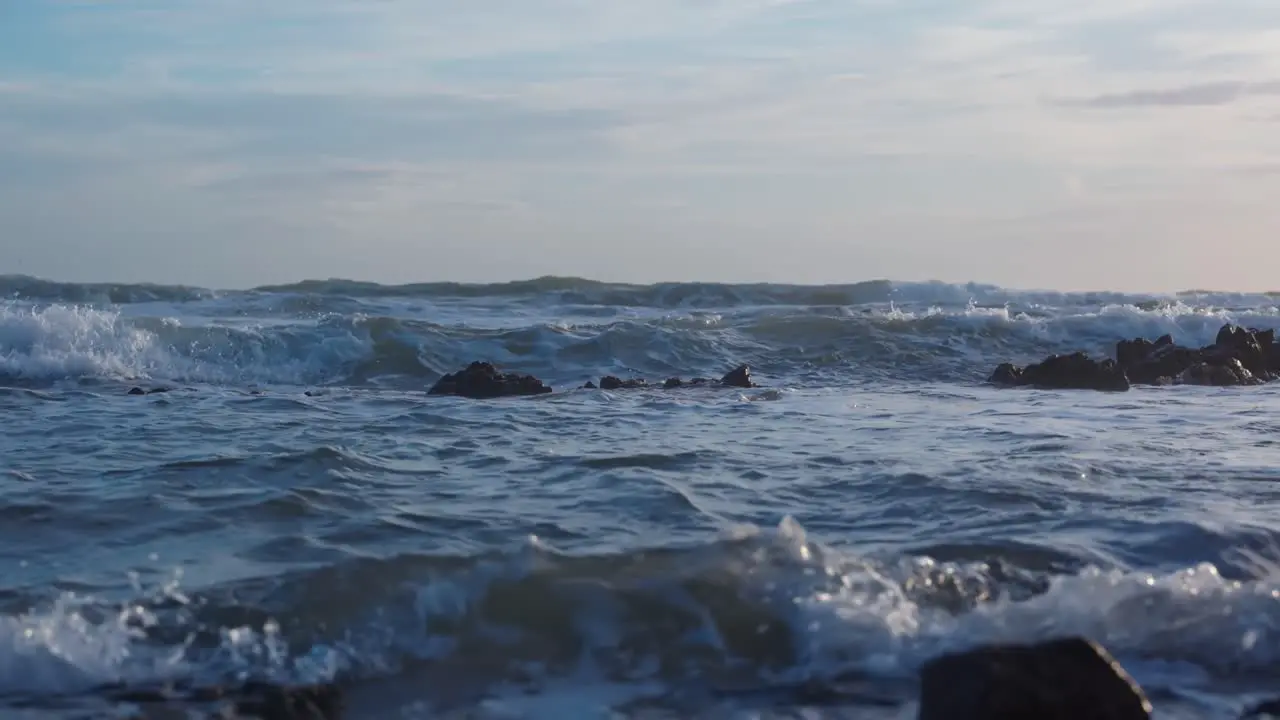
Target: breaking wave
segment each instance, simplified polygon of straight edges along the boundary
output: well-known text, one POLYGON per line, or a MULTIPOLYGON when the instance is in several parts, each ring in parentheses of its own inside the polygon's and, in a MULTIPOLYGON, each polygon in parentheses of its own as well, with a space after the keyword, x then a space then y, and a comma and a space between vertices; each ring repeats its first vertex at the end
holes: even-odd
POLYGON ((476 359, 486 359, 566 386, 606 373, 656 377, 697 374, 714 376, 743 361, 777 384, 842 384, 891 378, 965 383, 982 380, 997 362, 1035 360, 1047 353, 1080 349, 1106 354, 1119 339, 1170 333, 1181 343, 1208 344, 1225 321, 1280 329, 1280 309, 1272 297, 1197 293, 1163 298, 1109 294, 1026 293, 974 285, 865 283, 825 288, 691 284, 627 286, 554 278, 495 286, 426 285, 395 288, 332 280, 233 294, 156 286, 88 286, 39 282, 11 276, 4 280, 19 299, 0 300, 0 382, 25 384, 77 379, 228 384, 326 384, 419 386, 476 359), (398 302, 395 292, 416 297, 453 294, 456 300, 398 302), (510 298, 523 293, 539 301, 536 309, 511 304, 510 298), (99 302, 86 300, 98 291, 115 299, 99 302))
POLYGON ((903 680, 903 698, 920 663, 939 654, 988 642, 1025 642, 1079 633, 1095 638, 1121 657, 1148 688, 1205 685, 1222 674, 1268 677, 1280 668, 1274 630, 1280 622, 1280 586, 1270 574, 1227 580, 1210 564, 1161 575, 1096 567, 1049 549, 1001 554, 988 547, 985 559, 942 563, 925 556, 876 559, 821 546, 788 518, 775 531, 741 528, 708 545, 593 556, 562 555, 535 538, 516 552, 475 557, 411 555, 361 560, 186 596, 175 583, 154 596, 115 605, 67 595, 43 607, 0 619, 0 702, 10 696, 83 692, 104 683, 193 678, 215 681, 230 675, 309 683, 342 677, 358 691, 360 682, 397 677, 439 706, 467 705, 497 688, 543 687, 560 679, 628 684, 635 695, 661 695, 667 703, 703 703, 817 679, 875 678, 882 689, 903 680))

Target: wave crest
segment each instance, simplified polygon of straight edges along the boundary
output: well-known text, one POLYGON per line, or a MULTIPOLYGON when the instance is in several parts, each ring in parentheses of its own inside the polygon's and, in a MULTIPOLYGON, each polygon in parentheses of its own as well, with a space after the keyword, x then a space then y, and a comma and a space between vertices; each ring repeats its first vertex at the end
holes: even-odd
POLYGON ((396 677, 441 704, 473 702, 495 689, 583 677, 633 685, 642 692, 718 694, 818 678, 861 677, 908 681, 932 656, 991 642, 1027 642, 1080 633, 1101 641, 1149 687, 1159 688, 1173 665, 1185 667, 1177 682, 1209 683, 1217 675, 1266 677, 1280 668, 1272 631, 1280 620, 1280 588, 1272 577, 1227 581, 1209 564, 1161 575, 1088 567, 1067 575, 1022 565, 989 547, 986 562, 944 563, 925 557, 873 559, 813 543, 790 518, 773 530, 741 529, 710 545, 585 556, 562 555, 535 539, 518 552, 466 557, 413 555, 363 560, 186 595, 171 586, 152 600, 133 601, 120 610, 67 597, 40 611, 0 619, 1 663, 24 671, 0 674, 0 693, 67 692, 105 682, 186 676, 218 678, 228 673, 308 682, 344 676, 350 683, 396 677))

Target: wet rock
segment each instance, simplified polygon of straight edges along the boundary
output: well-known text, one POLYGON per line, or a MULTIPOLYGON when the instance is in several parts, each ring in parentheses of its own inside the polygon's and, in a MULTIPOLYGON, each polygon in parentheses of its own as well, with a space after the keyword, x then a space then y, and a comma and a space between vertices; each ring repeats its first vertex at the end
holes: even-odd
POLYGON ((443 376, 429 391, 429 395, 454 395, 475 399, 489 399, 502 397, 538 395, 552 392, 551 388, 532 375, 521 375, 517 373, 501 373, 492 363, 482 362, 473 362, 465 370, 443 376))
POLYGON ((1216 338, 1211 355, 1219 357, 1225 360, 1234 358, 1255 377, 1269 379, 1272 372, 1272 358, 1275 340, 1274 331, 1262 331, 1254 329, 1247 329, 1229 323, 1221 328, 1216 338))
MULTIPOLYGON (((118 683, 98 687, 89 693, 97 702, 133 706, 140 713, 121 717, 156 719, 171 717, 214 717, 234 720, 341 720, 343 709, 343 698, 339 687, 331 684, 288 686, 258 681, 250 681, 233 685, 196 685, 183 681, 168 684, 135 686, 118 683)), ((76 700, 71 697, 50 698, 50 705, 63 705, 76 700)))
POLYGON ((1201 360, 1201 351, 1175 345, 1169 336, 1163 336, 1156 344, 1142 339, 1122 341, 1116 346, 1117 361, 1133 384, 1170 384, 1190 367, 1201 360))
POLYGON ((137 387, 133 387, 128 391, 127 395, 139 396, 147 394, 143 388, 137 387))
POLYGON ((1020 368, 1007 363, 999 366, 989 379, 991 383, 1018 386, 1030 386, 1054 389, 1083 389, 1109 391, 1128 391, 1131 385, 1123 370, 1112 359, 1096 360, 1082 353, 1074 353, 1069 355, 1053 355, 1039 363, 1020 368))
POLYGON ((1022 384, 1023 369, 1009 363, 1002 363, 996 369, 989 378, 989 382, 996 384, 1016 386, 1022 384))
POLYGON ((731 371, 722 377, 721 384, 727 386, 743 388, 752 388, 757 386, 751 380, 749 365, 741 365, 731 371))
POLYGON ((1179 376, 1178 382, 1182 384, 1217 386, 1223 387, 1259 384, 1259 380, 1235 358, 1230 358, 1217 364, 1201 362, 1190 367, 1179 376))
POLYGON ((680 378, 676 377, 668 378, 664 383, 664 388, 669 389, 678 388, 684 385, 684 383, 680 378))
POLYGON ((156 394, 171 392, 173 388, 161 387, 146 389, 139 387, 134 387, 129 390, 127 394, 133 396, 138 396, 156 394))
POLYGON ((1076 720, 1086 718, 1097 720, 1149 720, 1152 708, 1142 691, 1102 646, 1082 638, 1066 638, 1032 645, 985 646, 970 651, 942 656, 925 664, 921 672, 921 698, 917 720, 1076 720))
POLYGON ((600 385, 600 389, 606 390, 627 389, 633 389, 646 386, 647 382, 643 379, 634 379, 623 380, 614 376, 606 376, 601 379, 600 385))
MULTIPOLYGON (((1119 341, 1115 348, 1114 368, 1131 384, 1144 385, 1188 384, 1222 386, 1256 385, 1280 377, 1280 349, 1275 342, 1275 331, 1243 328, 1229 323, 1220 329, 1213 345, 1197 348, 1176 345, 1171 335, 1164 335, 1153 342, 1143 338, 1119 341)), ((1011 386, 1026 385, 1060 388, 1122 389, 1124 383, 1120 383, 1108 360, 1090 361, 1081 352, 1066 356, 1052 356, 1037 366, 1022 368, 1006 363, 998 366, 989 378, 992 383, 1011 386), (1089 369, 1089 363, 1097 363, 1098 369, 1089 369)))
POLYGON ((587 381, 582 387, 582 389, 597 389, 596 384, 592 381, 587 381))
POLYGON ((1257 704, 1247 709, 1241 717, 1243 720, 1255 718, 1280 718, 1280 699, 1272 699, 1257 704))

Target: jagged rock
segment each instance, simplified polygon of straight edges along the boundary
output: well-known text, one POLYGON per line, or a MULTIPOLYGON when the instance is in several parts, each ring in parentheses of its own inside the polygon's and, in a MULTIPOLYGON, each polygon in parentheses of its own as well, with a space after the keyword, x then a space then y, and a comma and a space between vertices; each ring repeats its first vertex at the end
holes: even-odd
POLYGON ((1021 368, 1008 363, 999 365, 988 380, 993 383, 1012 386, 1029 385, 1054 388, 1127 389, 1128 384, 1153 385, 1189 384, 1223 386, 1255 385, 1280 377, 1280 350, 1275 343, 1275 330, 1246 329, 1230 323, 1220 329, 1213 345, 1200 348, 1178 346, 1170 335, 1163 335, 1154 342, 1141 338, 1120 341, 1115 347, 1115 360, 1090 360, 1082 352, 1064 356, 1052 356, 1039 364, 1021 368))
POLYGON ((1175 345, 1167 334, 1154 344, 1142 339, 1118 342, 1116 351, 1118 364, 1124 371, 1131 382, 1137 384, 1171 384, 1190 367, 1200 361, 1201 351, 1175 345))
POLYGON ((1066 638, 1032 645, 987 646, 964 652, 942 656, 925 664, 921 672, 921 697, 917 720, 1148 720, 1153 709, 1140 688, 1101 646, 1082 638, 1066 638))
POLYGON ((156 394, 171 392, 173 388, 161 387, 146 389, 139 387, 134 387, 129 390, 127 394, 133 396, 138 396, 156 394))
POLYGON ((1112 359, 1095 360, 1082 353, 1074 353, 1069 355, 1052 355, 1040 363, 1021 368, 1006 363, 999 366, 989 379, 991 383, 1019 386, 1031 386, 1055 389, 1085 389, 1111 391, 1127 391, 1131 387, 1126 375, 1112 359))
POLYGON ((1225 359, 1234 358, 1253 375, 1259 378, 1269 379, 1272 372, 1272 358, 1275 340, 1275 331, 1262 331, 1254 329, 1246 329, 1236 325, 1228 324, 1221 328, 1216 338, 1213 354, 1225 359))
POLYGON ((749 365, 741 365, 723 376, 721 380, 721 384, 732 387, 749 388, 757 387, 751 380, 749 365))
POLYGON ((1218 364, 1210 364, 1202 361, 1190 367, 1179 376, 1178 381, 1183 384, 1217 386, 1234 386, 1259 384, 1259 382, 1252 373, 1241 364, 1240 360, 1232 357, 1218 364))
POLYGON ((522 375, 515 373, 502 373, 492 364, 485 362, 473 362, 464 370, 443 376, 430 390, 429 395, 455 395, 475 399, 489 399, 510 396, 524 396, 551 393, 552 389, 532 375, 522 375))
POLYGON ((597 389, 596 384, 592 381, 587 381, 582 387, 582 389, 597 389))
POLYGON ((669 389, 681 387, 684 383, 680 378, 676 377, 668 378, 664 383, 664 388, 669 389))

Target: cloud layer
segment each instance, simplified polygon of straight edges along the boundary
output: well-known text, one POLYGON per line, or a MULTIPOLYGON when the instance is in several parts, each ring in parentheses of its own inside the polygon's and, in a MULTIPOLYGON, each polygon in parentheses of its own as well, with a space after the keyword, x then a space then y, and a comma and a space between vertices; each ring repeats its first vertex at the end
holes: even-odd
POLYGON ((554 0, 485 0, 464 4, 422 0, 278 0, 272 3, 50 2, 0 9, 0 265, 9 270, 69 279, 159 280, 232 287, 329 275, 391 281, 500 279, 550 273, 628 280, 678 279, 840 281, 877 276, 991 281, 1012 285, 1162 289, 1194 286, 1273 287, 1267 267, 1280 260, 1280 211, 1272 209, 1280 177, 1280 33, 1280 5, 1260 0, 983 0, 962 4, 937 0, 655 0, 644 4, 554 0))

